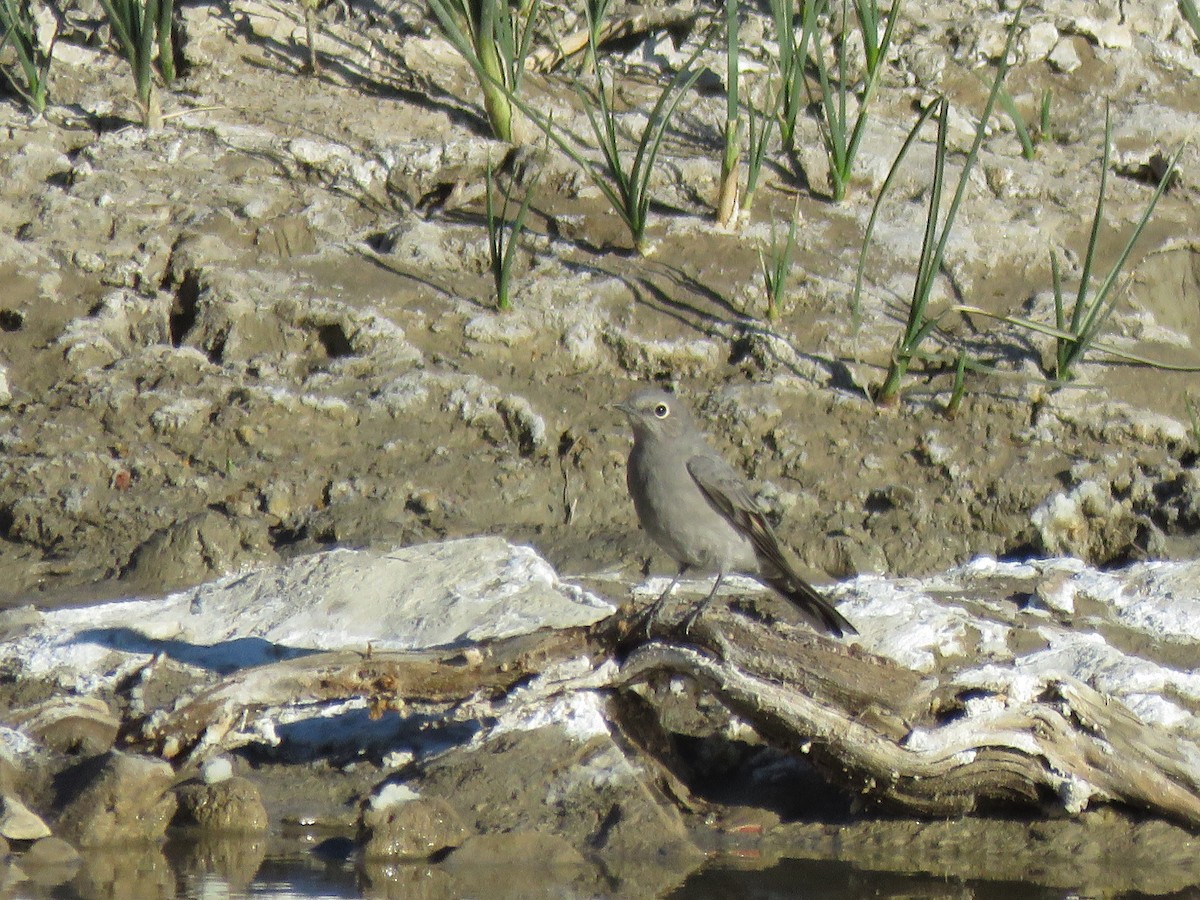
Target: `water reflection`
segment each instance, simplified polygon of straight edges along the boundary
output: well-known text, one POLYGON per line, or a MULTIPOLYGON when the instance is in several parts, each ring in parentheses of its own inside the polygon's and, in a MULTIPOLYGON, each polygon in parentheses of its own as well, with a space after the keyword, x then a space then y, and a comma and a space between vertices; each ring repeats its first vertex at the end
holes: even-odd
POLYGON ((370 898, 416 900, 470 896, 490 898, 584 898, 614 896, 655 896, 681 900, 717 897, 794 898, 920 897, 983 900, 1044 900, 1073 896, 1074 891, 1007 882, 964 881, 925 876, 870 872, 839 862, 784 860, 760 869, 763 860, 718 858, 697 872, 669 875, 669 866, 631 867, 621 873, 591 866, 558 871, 541 866, 537 860, 467 866, 360 862, 344 851, 350 842, 334 840, 340 851, 335 855, 299 850, 296 841, 250 836, 221 837, 176 830, 165 845, 124 847, 84 853, 77 867, 22 871, 19 858, 6 870, 0 868, 0 900, 108 900, 114 898, 165 898, 184 900, 236 900, 240 898, 370 898))
POLYGON ((248 835, 233 838, 215 835, 201 831, 175 830, 165 849, 179 875, 178 882, 185 896, 214 896, 199 891, 199 886, 221 883, 230 891, 246 891, 259 873, 267 853, 268 841, 264 836, 248 835))

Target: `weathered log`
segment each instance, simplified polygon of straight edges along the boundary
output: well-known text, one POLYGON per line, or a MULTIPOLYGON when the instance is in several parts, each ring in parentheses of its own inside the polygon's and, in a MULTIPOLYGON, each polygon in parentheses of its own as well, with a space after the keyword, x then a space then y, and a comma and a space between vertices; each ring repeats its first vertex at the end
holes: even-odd
POLYGON ((583 629, 568 629, 521 635, 471 647, 405 652, 322 652, 241 670, 192 696, 181 699, 172 710, 147 718, 129 739, 170 759, 184 754, 193 762, 224 749, 230 749, 258 739, 238 732, 250 718, 261 711, 289 705, 314 704, 363 699, 377 712, 421 705, 447 709, 483 692, 501 695, 557 661, 589 652, 589 643, 583 629))
POLYGON ((774 746, 807 755, 834 782, 870 800, 922 815, 955 816, 995 803, 1054 804, 1075 813, 1094 801, 1117 801, 1196 827, 1200 825, 1200 750, 1186 738, 1143 723, 1124 705, 1071 678, 1049 678, 1037 698, 1019 700, 971 688, 972 715, 962 713, 967 700, 945 679, 913 672, 847 643, 715 605, 687 635, 656 626, 647 637, 641 624, 617 615, 591 628, 541 632, 460 649, 403 653, 322 653, 242 671, 144 723, 138 739, 168 757, 187 753, 189 760, 254 739, 238 729, 263 710, 289 705, 365 700, 374 709, 420 709, 458 717, 482 716, 579 690, 625 690, 659 676, 689 676, 774 746))
POLYGON ((696 647, 660 638, 636 649, 623 664, 621 676, 627 685, 662 672, 686 675, 701 683, 732 711, 777 745, 806 753, 832 780, 875 800, 918 814, 946 816, 972 812, 991 802, 1058 803, 1069 812, 1080 812, 1092 800, 1122 802, 1193 826, 1200 826, 1200 752, 1191 742, 1141 722, 1126 706, 1071 678, 1050 679, 1035 701, 1008 705, 999 696, 995 713, 965 717, 943 712, 956 706, 944 686, 859 649, 807 631, 771 626, 730 612, 713 610, 690 635, 696 647))

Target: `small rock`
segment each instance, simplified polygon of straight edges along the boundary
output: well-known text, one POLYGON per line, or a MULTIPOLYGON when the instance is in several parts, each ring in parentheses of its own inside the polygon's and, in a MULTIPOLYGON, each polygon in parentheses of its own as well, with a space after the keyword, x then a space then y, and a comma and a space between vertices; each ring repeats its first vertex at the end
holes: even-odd
POLYGON ((9 718, 25 731, 51 749, 64 754, 72 753, 92 756, 106 752, 113 747, 119 728, 119 722, 104 701, 94 697, 66 696, 53 698, 34 707, 16 712, 9 718))
POLYGON ((360 828, 360 836, 364 858, 426 859, 447 848, 460 846, 472 833, 457 811, 446 801, 440 798, 418 798, 376 807, 369 803, 363 810, 360 828))
POLYGON ((42 819, 14 797, 7 796, 0 799, 0 835, 8 840, 27 841, 36 840, 49 836, 52 832, 42 819))
POLYGON ((85 761, 64 773, 58 803, 61 811, 57 821, 57 829, 61 836, 84 848, 126 842, 155 840, 163 835, 176 807, 175 795, 168 790, 175 775, 169 763, 158 760, 114 751, 85 761))
POLYGON ((1073 21, 1073 26, 1079 33, 1092 38, 1102 47, 1113 49, 1128 49, 1132 47, 1133 39, 1132 31, 1129 25, 1116 19, 1099 20, 1088 16, 1080 16, 1073 21))
POLYGON ((229 779, 233 773, 232 764, 227 757, 219 756, 208 760, 201 766, 201 779, 205 785, 214 785, 229 779))
POLYGON ((1041 21, 1030 26, 1025 41, 1025 49, 1029 62, 1036 62, 1046 59, 1055 46, 1059 36, 1058 30, 1052 22, 1046 21, 1041 21))
POLYGON ((291 28, 291 22, 276 10, 271 9, 267 4, 252 2, 248 2, 242 5, 240 18, 249 28, 256 37, 279 41, 285 44, 291 28))
POLYGON ((175 824, 190 825, 214 831, 262 833, 268 830, 269 819, 258 788, 253 782, 239 776, 233 776, 213 784, 208 784, 201 781, 190 781, 177 787, 175 792, 178 802, 175 824))
POLYGON ((1049 63, 1057 71, 1068 74, 1079 68, 1083 64, 1074 46, 1073 39, 1068 36, 1059 41, 1047 58, 1049 63))
POLYGON ((1054 612, 1065 615, 1072 615, 1075 610, 1074 600, 1075 592, 1072 576, 1068 571, 1051 570, 1042 577, 1034 587, 1033 596, 1042 606, 1054 612))

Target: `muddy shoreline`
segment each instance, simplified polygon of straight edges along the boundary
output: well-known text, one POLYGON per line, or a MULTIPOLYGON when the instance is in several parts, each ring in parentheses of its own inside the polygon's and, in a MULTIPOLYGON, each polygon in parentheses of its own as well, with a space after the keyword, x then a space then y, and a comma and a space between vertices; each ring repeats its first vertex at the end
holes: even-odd
MULTIPOLYGON (((1194 827, 1200 813, 1191 764, 1200 706, 1188 667, 1196 649, 1190 615, 1196 564, 1148 564, 1109 574, 1067 559, 1016 565, 982 559, 924 580, 862 577, 836 591, 836 604, 860 629, 851 646, 818 636, 771 596, 736 583, 687 635, 665 621, 644 634, 637 602, 621 610, 605 598, 617 583, 564 583, 533 550, 482 537, 400 548, 385 554, 338 551, 250 572, 161 598, 40 612, 28 606, 0 613, 6 720, 0 728, 0 832, 9 842, 7 879, 49 884, 106 882, 118 894, 138 875, 112 863, 115 846, 138 845, 137 871, 210 873, 237 884, 272 860, 306 856, 383 894, 427 877, 461 894, 486 873, 549 860, 547 890, 583 894, 666 893, 729 868, 764 872, 784 859, 835 862, 834 881, 936 875, 954 883, 1020 882, 1030 890, 1171 892, 1195 884, 1194 827), (788 692, 817 717, 790 727, 788 692), (896 768, 868 769, 879 753, 896 768)), ((688 581, 678 604, 685 611, 708 586, 688 581)), ((658 595, 665 578, 632 587, 642 601, 658 595)))

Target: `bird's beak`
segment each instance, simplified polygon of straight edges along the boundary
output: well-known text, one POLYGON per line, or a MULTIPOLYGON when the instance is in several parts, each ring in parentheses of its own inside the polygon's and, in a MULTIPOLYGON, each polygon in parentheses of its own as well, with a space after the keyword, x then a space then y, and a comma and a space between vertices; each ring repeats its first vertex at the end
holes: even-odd
POLYGON ((634 408, 626 403, 622 402, 621 403, 611 404, 609 408, 620 412, 627 416, 632 416, 634 413, 634 408))

